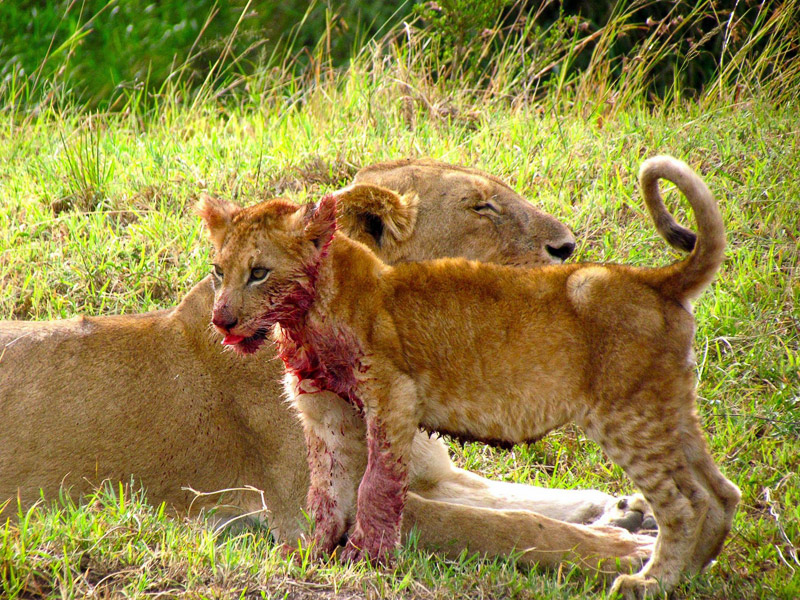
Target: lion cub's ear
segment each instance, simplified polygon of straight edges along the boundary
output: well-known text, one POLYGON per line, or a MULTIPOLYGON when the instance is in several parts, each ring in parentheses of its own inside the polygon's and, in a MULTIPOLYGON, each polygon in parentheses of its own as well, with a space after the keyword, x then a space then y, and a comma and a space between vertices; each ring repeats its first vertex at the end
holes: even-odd
POLYGON ((339 223, 344 233, 360 241, 371 241, 378 248, 404 241, 412 235, 415 225, 419 200, 415 192, 401 196, 390 190, 379 186, 368 184, 354 184, 334 193, 339 202, 338 211, 339 223), (371 239, 365 240, 366 235, 371 239))
POLYGON ((333 195, 325 195, 317 206, 311 205, 302 212, 305 223, 303 235, 312 242, 318 249, 322 248, 329 243, 334 234, 337 227, 336 208, 337 210, 337 198, 333 195))
POLYGON ((240 211, 241 207, 233 203, 223 199, 213 197, 207 194, 202 193, 195 207, 195 211, 203 220, 208 230, 211 241, 219 249, 224 239, 225 235, 234 215, 240 211))

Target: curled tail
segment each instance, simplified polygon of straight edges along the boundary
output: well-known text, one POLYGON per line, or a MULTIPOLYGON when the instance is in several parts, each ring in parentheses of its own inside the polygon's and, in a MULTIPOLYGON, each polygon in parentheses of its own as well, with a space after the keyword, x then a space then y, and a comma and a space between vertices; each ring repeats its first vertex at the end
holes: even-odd
POLYGON ((725 234, 721 215, 709 189, 698 175, 682 161, 668 156, 657 156, 644 161, 639 172, 639 181, 646 205, 658 231, 672 247, 692 252, 687 258, 661 270, 663 275, 658 283, 663 293, 680 301, 695 299, 709 284, 724 259, 725 234), (676 185, 686 197, 694 211, 697 224, 697 234, 678 224, 664 205, 657 181, 662 178, 667 179, 676 185))

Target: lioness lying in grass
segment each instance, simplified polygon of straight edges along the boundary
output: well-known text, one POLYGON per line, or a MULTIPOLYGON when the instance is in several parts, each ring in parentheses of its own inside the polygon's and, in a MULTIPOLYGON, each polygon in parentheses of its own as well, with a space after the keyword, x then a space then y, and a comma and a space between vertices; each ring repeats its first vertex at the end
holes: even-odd
POLYGON ((302 207, 281 199, 242 210, 223 202, 203 198, 198 207, 216 249, 213 322, 229 344, 245 355, 257 351, 275 324, 275 341, 287 371, 287 389, 304 422, 311 478, 308 507, 315 519, 314 541, 318 550, 330 553, 346 533, 358 482, 356 522, 342 555, 347 559, 383 559, 398 543, 418 428, 501 444, 533 441, 570 420, 578 423, 624 469, 652 505, 659 529, 654 555, 638 574, 618 576, 611 590, 634 596, 674 588, 682 572, 697 572, 718 554, 728 533, 740 495, 738 488, 722 475, 710 456, 696 413, 692 344, 694 328, 690 302, 708 285, 723 259, 725 239, 720 213, 704 182, 683 163, 668 156, 645 161, 639 175, 644 198, 660 232, 673 244, 684 247, 694 242, 694 234, 678 225, 664 207, 657 185, 662 176, 677 184, 695 211, 699 233, 689 258, 663 268, 649 269, 607 264, 577 264, 527 269, 450 259, 388 266, 364 245, 336 232, 336 196, 326 196, 317 207, 302 207), (363 430, 342 419, 341 402, 349 403, 366 420, 367 471, 353 458, 363 451, 363 430))
MULTIPOLYGON (((0 516, 14 515, 18 498, 25 509, 40 498, 57 499, 62 484, 75 498, 105 480, 130 482, 132 477, 146 489, 148 500, 182 513, 204 508, 223 520, 254 512, 263 515, 261 497, 246 486, 262 489, 271 527, 281 540, 293 542, 300 534, 309 479, 302 430, 295 415, 282 399, 282 367, 271 351, 244 360, 220 345, 221 336, 208 325, 214 294, 208 278, 194 287, 176 308, 144 314, 41 322, 0 322, 0 516), (188 487, 204 492, 232 491, 195 498, 188 487)), ((499 556, 530 547, 521 560, 553 565, 565 557, 594 566, 594 558, 622 557, 622 569, 648 558, 653 539, 632 535, 615 527, 578 525, 615 522, 635 529, 642 521, 643 505, 635 498, 617 500, 602 492, 590 490, 552 490, 488 480, 454 467, 441 440, 420 433, 415 439, 416 454, 411 464, 406 526, 418 525, 420 545, 457 555, 466 548, 499 556)), ((379 184, 404 194, 405 199, 385 190, 376 195, 340 193, 341 229, 392 263, 451 255, 511 264, 559 262, 570 254, 575 242, 567 227, 535 208, 498 179, 475 170, 423 160, 379 164, 362 170, 355 178, 358 183, 379 184)), ((357 422, 361 420, 346 404, 342 410, 357 422)))

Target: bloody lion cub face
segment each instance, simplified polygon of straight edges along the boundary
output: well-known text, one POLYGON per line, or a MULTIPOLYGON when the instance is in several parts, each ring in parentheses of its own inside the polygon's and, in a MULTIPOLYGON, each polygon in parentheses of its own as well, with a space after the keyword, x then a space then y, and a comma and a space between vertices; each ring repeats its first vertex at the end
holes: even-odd
POLYGON ((333 235, 335 227, 335 198, 325 197, 318 208, 314 205, 299 206, 285 199, 274 199, 244 209, 229 202, 204 196, 198 204, 197 211, 204 220, 215 248, 212 271, 215 291, 212 323, 224 337, 223 344, 232 346, 243 354, 253 353, 262 345, 276 321, 284 322, 307 309, 312 300, 317 265, 333 235), (327 219, 319 218, 330 213, 327 219))

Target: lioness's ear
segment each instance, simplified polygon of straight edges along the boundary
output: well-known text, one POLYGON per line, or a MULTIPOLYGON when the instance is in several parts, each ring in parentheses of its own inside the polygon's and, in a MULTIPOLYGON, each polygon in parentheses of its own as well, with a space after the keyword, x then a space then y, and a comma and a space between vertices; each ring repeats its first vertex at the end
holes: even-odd
POLYGON ((229 201, 213 197, 207 194, 202 193, 195 207, 195 211, 203 220, 208 230, 210 239, 215 246, 219 247, 224 239, 227 230, 234 215, 242 209, 239 206, 229 201))
POLYGON ((335 196, 331 195, 327 195, 320 201, 318 206, 310 214, 306 212, 306 224, 304 230, 304 234, 318 249, 324 247, 332 238, 335 232, 337 226, 336 213, 337 200, 335 196))
POLYGON ((412 235, 415 226, 419 197, 414 193, 407 194, 402 197, 390 190, 372 184, 354 184, 335 193, 339 201, 338 213, 340 225, 345 233, 357 239, 365 235, 371 237, 377 247, 381 247, 387 243, 404 241, 412 235))

